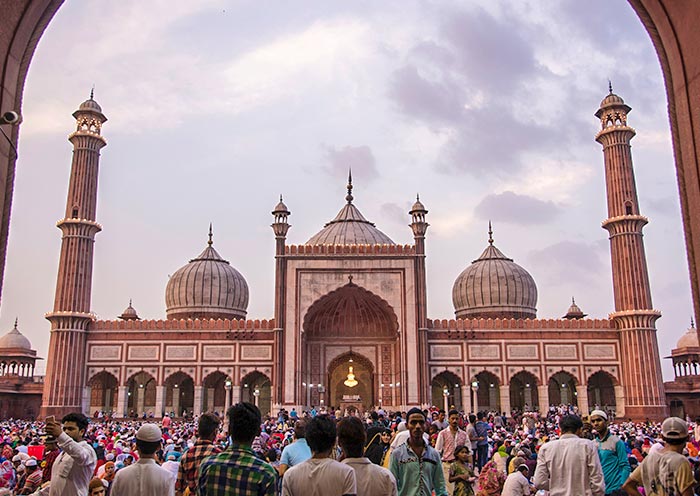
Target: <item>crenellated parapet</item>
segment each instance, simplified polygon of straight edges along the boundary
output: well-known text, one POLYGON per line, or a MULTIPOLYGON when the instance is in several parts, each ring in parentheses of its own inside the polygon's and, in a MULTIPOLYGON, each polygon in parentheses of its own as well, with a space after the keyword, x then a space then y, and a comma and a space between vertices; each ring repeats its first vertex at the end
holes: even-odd
POLYGON ((275 329, 275 319, 256 319, 254 320, 236 319, 154 319, 152 320, 97 320, 91 323, 90 328, 91 331, 105 330, 112 330, 116 331, 127 330, 149 331, 154 330, 211 330, 250 331, 259 330, 270 331, 275 329))
POLYGON ((484 318, 476 318, 474 319, 444 319, 428 320, 428 327, 432 330, 469 330, 474 329, 487 330, 491 329, 495 330, 512 329, 534 330, 583 329, 610 329, 613 323, 608 319, 516 319, 484 318))
POLYGON ((388 255, 395 256, 399 255, 412 256, 416 254, 415 245, 365 244, 325 244, 321 245, 285 245, 285 255, 299 256, 310 255, 388 255))

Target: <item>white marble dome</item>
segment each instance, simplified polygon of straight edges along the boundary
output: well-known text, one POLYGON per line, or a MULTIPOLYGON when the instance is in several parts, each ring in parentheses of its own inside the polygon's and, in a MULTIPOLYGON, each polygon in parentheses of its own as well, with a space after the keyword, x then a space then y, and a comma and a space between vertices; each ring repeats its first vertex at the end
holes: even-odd
POLYGON ((0 338, 0 349, 21 349, 31 351, 32 347, 31 342, 24 335, 20 333, 17 327, 17 321, 16 321, 13 329, 1 337, 0 338))

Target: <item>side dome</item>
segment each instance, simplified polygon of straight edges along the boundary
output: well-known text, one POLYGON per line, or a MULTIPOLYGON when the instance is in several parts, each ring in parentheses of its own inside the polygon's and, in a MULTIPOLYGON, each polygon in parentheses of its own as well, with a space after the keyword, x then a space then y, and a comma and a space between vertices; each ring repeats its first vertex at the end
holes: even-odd
POLYGON ((676 349, 691 348, 695 348, 700 347, 700 343, 698 341, 697 330, 693 322, 691 322, 691 326, 681 337, 678 341, 676 345, 676 349))
POLYGON ((456 318, 536 318, 537 290, 535 282, 531 275, 523 268, 504 255, 493 243, 491 227, 489 225, 489 245, 480 256, 458 276, 454 284, 452 294, 456 318))
POLYGON ((32 350, 31 342, 24 335, 20 333, 17 326, 18 322, 15 320, 14 328, 0 338, 0 349, 20 349, 28 351, 32 350))
POLYGON ((178 270, 171 276, 167 284, 165 297, 166 303, 166 314, 168 319, 208 318, 237 319, 246 317, 249 298, 249 291, 247 283, 243 276, 225 260, 220 255, 213 247, 211 227, 210 228, 208 245, 200 255, 178 270))
POLYGON ((380 244, 395 245, 396 243, 380 230, 376 228, 375 224, 367 220, 353 204, 352 187, 352 178, 350 174, 347 187, 346 204, 338 213, 335 218, 326 224, 323 229, 309 239, 305 245, 335 245, 368 244, 373 245, 380 244))

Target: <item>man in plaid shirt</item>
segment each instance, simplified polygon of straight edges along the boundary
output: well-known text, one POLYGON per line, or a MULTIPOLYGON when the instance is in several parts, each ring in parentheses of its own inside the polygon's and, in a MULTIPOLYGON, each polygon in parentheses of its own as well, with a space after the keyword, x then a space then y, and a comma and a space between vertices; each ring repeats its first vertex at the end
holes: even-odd
POLYGON ((211 413, 205 413, 200 418, 198 424, 197 433, 198 439, 193 446, 186 451, 182 456, 179 466, 176 484, 175 488, 176 496, 182 496, 188 487, 192 495, 196 494, 197 486, 197 470, 203 460, 211 455, 217 454, 221 452, 219 448, 213 444, 218 432, 220 421, 218 417, 211 413))
POLYGON ((277 484, 277 472, 271 465, 256 457, 251 447, 253 440, 260 432, 262 420, 260 411, 255 405, 248 403, 238 403, 230 408, 227 414, 229 422, 229 433, 233 441, 230 447, 223 452, 205 459, 199 467, 198 476, 199 485, 197 495, 202 496, 275 496, 277 484))

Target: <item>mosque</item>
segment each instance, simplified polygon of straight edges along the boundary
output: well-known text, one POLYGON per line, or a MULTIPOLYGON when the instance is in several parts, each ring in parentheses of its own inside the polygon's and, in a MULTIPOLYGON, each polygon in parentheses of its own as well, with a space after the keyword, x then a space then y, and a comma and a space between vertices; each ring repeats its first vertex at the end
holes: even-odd
MULTIPOLYGON (((115 320, 99 320, 90 312, 94 237, 102 229, 96 218, 99 155, 106 143, 101 128, 107 119, 92 96, 75 111, 76 129, 69 137, 74 148, 65 218, 56 224, 63 234, 54 306, 46 316, 51 324, 49 352, 39 414, 60 416, 70 411, 113 411, 117 417, 153 413, 155 417, 223 410, 240 400, 255 402, 265 414, 281 408, 338 407, 401 409, 416 405, 453 405, 466 411, 527 409, 544 410, 551 404, 574 403, 584 412, 595 406, 609 408, 617 417, 659 420, 669 413, 662 378, 655 323, 662 314, 653 308, 642 233, 648 219, 640 214, 630 146, 635 130, 626 123, 631 108, 610 89, 595 115, 602 125, 595 138, 603 147, 609 217, 601 225, 609 232, 615 309, 607 319, 588 319, 574 301, 562 318, 537 318, 537 286, 530 274, 496 246, 491 230, 484 250, 455 279, 452 296, 456 315, 448 319, 427 318, 425 249, 429 212, 418 198, 409 212, 414 243, 398 245, 362 214, 355 201, 351 176, 338 214, 304 244, 287 244, 290 211, 281 198, 272 212, 275 249, 274 315, 262 320, 247 316, 249 293, 245 278, 214 246, 211 230, 202 251, 173 274, 165 289, 166 319, 141 319, 131 304, 115 320)), ((0 416, 8 396, 3 380, 25 376, 16 393, 38 386, 32 375, 36 353, 16 328, 0 339, 0 416)), ((699 381, 697 333, 688 331, 672 354, 678 378, 665 389, 678 392, 672 405, 676 413, 700 408, 683 396, 695 386, 674 386, 679 379, 699 381)))

